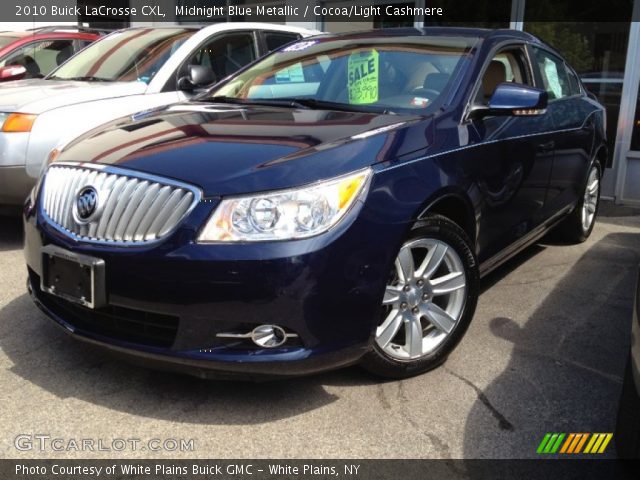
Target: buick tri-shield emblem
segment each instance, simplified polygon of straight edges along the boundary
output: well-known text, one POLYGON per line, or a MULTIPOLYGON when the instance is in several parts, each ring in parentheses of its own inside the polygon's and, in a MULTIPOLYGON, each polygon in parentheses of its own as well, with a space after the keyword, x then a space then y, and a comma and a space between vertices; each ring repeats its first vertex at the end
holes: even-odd
POLYGON ((83 187, 77 194, 74 205, 74 214, 76 220, 80 223, 88 223, 96 213, 98 209, 98 193, 94 187, 90 186, 83 187))

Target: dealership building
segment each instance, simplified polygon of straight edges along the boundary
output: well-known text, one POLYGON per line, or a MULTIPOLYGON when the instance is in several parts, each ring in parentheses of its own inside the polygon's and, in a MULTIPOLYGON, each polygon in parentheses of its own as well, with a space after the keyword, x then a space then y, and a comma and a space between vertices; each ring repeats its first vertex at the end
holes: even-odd
MULTIPOLYGON (((101 25, 107 20, 110 27, 214 22, 219 21, 242 21, 248 19, 238 15, 223 15, 206 18, 179 15, 180 6, 213 7, 254 7, 258 6, 279 7, 303 4, 320 12, 339 7, 382 7, 371 9, 374 13, 359 21, 337 22, 319 15, 305 18, 283 15, 269 20, 275 23, 284 23, 331 32, 400 26, 427 26, 431 24, 499 28, 512 28, 530 32, 545 40, 563 54, 580 75, 584 83, 608 109, 607 126, 612 167, 604 176, 602 194, 622 204, 640 205, 640 0, 493 0, 489 1, 475 0, 302 0, 293 2, 282 0, 156 0, 173 8, 166 8, 166 17, 149 17, 144 21, 135 21, 127 17, 100 18, 101 25), (437 21, 437 17, 416 14, 412 16, 388 16, 385 6, 401 7, 395 11, 419 12, 428 7, 443 7, 447 22, 437 21)), ((143 0, 114 0, 107 3, 115 7, 141 7, 150 3, 143 0)), ((102 5, 106 3, 99 0, 78 0, 78 5, 102 5)), ((91 25, 95 19, 79 17, 77 21, 91 25)))

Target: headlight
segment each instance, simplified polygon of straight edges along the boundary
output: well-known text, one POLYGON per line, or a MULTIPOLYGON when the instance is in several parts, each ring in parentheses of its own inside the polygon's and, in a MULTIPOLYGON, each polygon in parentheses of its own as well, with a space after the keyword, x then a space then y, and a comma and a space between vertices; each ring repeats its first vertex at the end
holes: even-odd
POLYGON ((323 233, 338 223, 367 188, 371 175, 371 169, 366 169, 354 173, 298 188, 248 196, 224 199, 216 209, 199 235, 198 242, 240 242, 282 240, 306 238, 323 233))
POLYGON ((30 132, 33 125, 37 117, 36 115, 21 113, 2 113, 0 117, 0 121, 2 125, 2 132, 30 132))

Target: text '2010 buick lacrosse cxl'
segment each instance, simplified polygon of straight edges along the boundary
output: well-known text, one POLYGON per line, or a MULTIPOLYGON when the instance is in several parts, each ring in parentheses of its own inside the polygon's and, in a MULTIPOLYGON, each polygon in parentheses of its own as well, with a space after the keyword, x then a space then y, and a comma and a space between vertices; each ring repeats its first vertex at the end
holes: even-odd
POLYGON ((37 304, 57 323, 78 337, 137 359, 202 376, 233 374, 280 376, 310 373, 358 362, 379 375, 402 378, 438 366, 460 341, 475 311, 480 277, 555 227, 566 240, 584 241, 592 230, 598 204, 600 179, 606 162, 604 108, 588 96, 575 73, 555 51, 527 33, 427 27, 323 36, 292 43, 242 71, 195 100, 106 125, 66 145, 25 204, 26 255, 30 290, 37 304))

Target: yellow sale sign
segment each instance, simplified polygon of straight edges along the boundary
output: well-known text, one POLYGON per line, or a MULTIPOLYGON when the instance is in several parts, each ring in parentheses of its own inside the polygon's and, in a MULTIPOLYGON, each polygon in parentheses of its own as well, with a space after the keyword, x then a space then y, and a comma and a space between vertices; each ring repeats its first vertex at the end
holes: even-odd
POLYGON ((350 104, 366 104, 378 101, 378 83, 379 61, 379 55, 377 51, 372 50, 350 54, 348 61, 348 91, 350 104))

